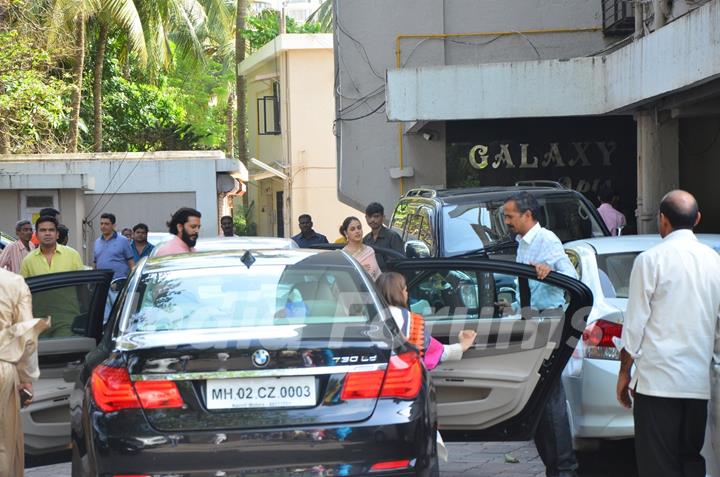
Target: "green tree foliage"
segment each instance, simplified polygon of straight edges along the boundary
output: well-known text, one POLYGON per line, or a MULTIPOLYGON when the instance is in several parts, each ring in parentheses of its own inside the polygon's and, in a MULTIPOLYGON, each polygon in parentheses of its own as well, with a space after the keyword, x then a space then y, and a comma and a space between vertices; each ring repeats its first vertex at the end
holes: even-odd
POLYGON ((66 83, 52 75, 52 63, 49 55, 41 49, 36 47, 26 39, 22 40, 17 30, 12 29, 7 31, 0 30, 0 124, 0 151, 8 153, 28 153, 57 152, 63 149, 62 136, 67 128, 68 108, 63 102, 63 98, 67 93, 68 88, 66 83))
MULTIPOLYGON (((234 123, 231 113, 238 98, 235 89, 235 16, 246 0, 0 0, 0 153, 66 152, 70 150, 151 151, 165 149, 233 149, 226 144, 234 139, 227 133, 234 123), (80 23, 86 35, 78 35, 80 23)), ((240 44, 247 45, 249 53, 275 38, 279 31, 279 13, 269 10, 240 23, 240 44)), ((287 17, 285 30, 289 33, 311 33, 321 31, 318 23, 299 24, 287 17)), ((244 133, 244 123, 238 114, 237 127, 244 133)), ((240 101, 239 111, 244 111, 244 102, 240 101)))
MULTIPOLYGON (((247 22, 247 28, 243 31, 243 35, 249 42, 251 51, 255 51, 279 35, 279 31, 280 15, 278 11, 268 9, 261 11, 258 15, 248 17, 247 22)), ((290 17, 286 17, 286 33, 317 33, 321 32, 321 25, 313 22, 308 22, 300 24, 290 17)))
POLYGON ((319 24, 320 31, 324 33, 332 33, 333 15, 333 4, 332 0, 324 0, 318 8, 308 17, 307 22, 319 24))
MULTIPOLYGON (((102 105, 104 126, 103 143, 103 151, 146 151, 169 150, 189 150, 203 148, 201 133, 196 132, 188 120, 187 106, 193 102, 188 94, 179 87, 172 86, 166 75, 160 75, 155 83, 142 81, 143 70, 130 68, 128 78, 124 77, 117 52, 124 44, 117 38, 112 38, 109 42, 104 69, 102 105)), ((91 98, 85 97, 81 110, 81 115, 91 130, 94 126, 93 106, 91 98)), ((94 56, 89 54, 87 60, 89 67, 93 66, 94 56)), ((86 87, 93 82, 91 77, 85 77, 86 87)))
POLYGON ((166 77, 168 86, 182 92, 180 102, 187 114, 187 122, 192 125, 192 132, 201 138, 197 147, 211 149, 224 149, 225 137, 227 126, 225 119, 228 94, 234 87, 234 76, 233 69, 227 65, 221 63, 213 57, 209 58, 204 64, 200 65, 185 57, 179 57, 176 61, 175 67, 166 77))

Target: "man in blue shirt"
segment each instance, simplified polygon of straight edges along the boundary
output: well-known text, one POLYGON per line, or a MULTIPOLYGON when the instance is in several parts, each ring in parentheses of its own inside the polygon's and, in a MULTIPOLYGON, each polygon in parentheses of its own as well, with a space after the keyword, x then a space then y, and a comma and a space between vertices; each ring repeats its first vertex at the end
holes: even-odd
MULTIPOLYGON (((531 307, 540 310, 552 308, 561 308, 565 303, 563 289, 541 283, 552 270, 576 278, 576 271, 565 252, 561 242, 553 232, 540 226, 537 219, 541 208, 535 197, 524 191, 512 196, 505 202, 503 211, 505 223, 511 233, 515 234, 518 245, 516 261, 534 266, 536 270, 538 280, 531 280, 529 285, 531 293, 531 307)), ((578 465, 572 444, 572 439, 567 412, 565 393, 559 376, 553 384, 537 428, 534 438, 538 453, 546 467, 546 476, 576 477, 578 465)))
POLYGON ((131 242, 131 248, 133 255, 133 260, 137 263, 142 258, 150 255, 155 246, 147 241, 148 231, 149 230, 147 225, 143 223, 138 223, 133 228, 133 238, 131 242))
POLYGON ((126 277, 129 273, 130 269, 134 267, 135 263, 129 240, 115 231, 115 227, 116 217, 110 213, 102 213, 100 220, 100 224, 101 236, 96 239, 94 247, 94 265, 96 269, 110 269, 114 271, 113 279, 126 277))
POLYGON ((307 214, 299 215, 299 223, 300 233, 291 238, 302 248, 307 248, 315 244, 327 244, 328 240, 324 235, 316 233, 313 229, 313 224, 311 216, 307 214))

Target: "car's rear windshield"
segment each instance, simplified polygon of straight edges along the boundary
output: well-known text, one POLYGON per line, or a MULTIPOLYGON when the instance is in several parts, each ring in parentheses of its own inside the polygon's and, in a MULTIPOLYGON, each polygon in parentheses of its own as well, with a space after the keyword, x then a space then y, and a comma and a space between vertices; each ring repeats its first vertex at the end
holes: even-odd
MULTIPOLYGON (((443 246, 445 256, 456 255, 486 247, 497 241, 507 237, 509 233, 504 223, 503 212, 504 200, 494 202, 481 202, 462 204, 449 204, 443 207, 443 246)), ((539 222, 542 226, 551 230, 564 242, 585 238, 600 237, 605 235, 595 216, 581 200, 568 194, 537 197, 540 208, 539 222)))
POLYGON ((166 331, 275 325, 282 324, 328 324, 328 334, 332 324, 366 323, 378 315, 367 289, 356 270, 350 266, 340 267, 307 266, 302 261, 292 265, 259 265, 160 271, 143 274, 131 299, 129 318, 124 328, 125 332, 166 331))
POLYGON ((627 252, 621 253, 598 255, 597 260, 600 283, 603 291, 603 295, 607 298, 628 298, 628 294, 630 275, 635 259, 641 252, 627 252))

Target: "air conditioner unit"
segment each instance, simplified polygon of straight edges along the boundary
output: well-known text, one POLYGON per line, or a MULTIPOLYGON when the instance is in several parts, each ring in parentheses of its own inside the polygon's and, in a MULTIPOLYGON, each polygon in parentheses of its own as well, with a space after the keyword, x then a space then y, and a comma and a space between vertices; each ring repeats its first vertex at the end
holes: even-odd
POLYGON ((602 0, 603 24, 603 31, 605 35, 624 34, 628 34, 634 32, 634 8, 632 0, 602 0))

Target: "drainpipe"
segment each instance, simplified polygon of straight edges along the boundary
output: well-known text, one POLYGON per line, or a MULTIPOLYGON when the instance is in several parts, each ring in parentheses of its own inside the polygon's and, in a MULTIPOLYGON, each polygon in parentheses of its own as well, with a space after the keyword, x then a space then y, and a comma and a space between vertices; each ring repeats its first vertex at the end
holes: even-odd
POLYGON ((665 0, 653 0, 654 22, 654 29, 655 31, 663 27, 666 23, 666 16, 665 11, 666 9, 665 0))
POLYGON ((637 40, 643 37, 644 31, 643 27, 644 23, 643 12, 644 12, 643 5, 641 0, 636 0, 633 2, 634 8, 634 18, 635 24, 634 39, 637 40))

